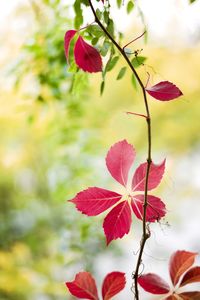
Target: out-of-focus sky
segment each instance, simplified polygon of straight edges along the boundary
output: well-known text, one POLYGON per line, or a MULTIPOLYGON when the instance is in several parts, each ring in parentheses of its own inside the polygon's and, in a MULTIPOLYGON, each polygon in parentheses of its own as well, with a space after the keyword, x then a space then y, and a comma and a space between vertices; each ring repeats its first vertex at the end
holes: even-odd
MULTIPOLYGON (((144 14, 151 40, 156 43, 171 46, 175 45, 186 46, 190 46, 197 43, 200 38, 200 1, 198 0, 191 5, 188 0, 140 0, 136 1, 144 14)), ((28 3, 30 0, 19 0, 15 1, 11 0, 1 1, 0 6, 0 19, 1 31, 4 26, 13 25, 6 23, 9 16, 12 12, 12 11, 22 3, 28 3)), ((122 31, 133 24, 133 14, 127 17, 125 5, 120 11, 116 9, 113 10, 113 15, 117 21, 116 24, 122 31)), ((73 0, 63 0, 64 3, 68 4, 73 0)), ((15 24, 15 26, 20 26, 20 24, 15 24)))

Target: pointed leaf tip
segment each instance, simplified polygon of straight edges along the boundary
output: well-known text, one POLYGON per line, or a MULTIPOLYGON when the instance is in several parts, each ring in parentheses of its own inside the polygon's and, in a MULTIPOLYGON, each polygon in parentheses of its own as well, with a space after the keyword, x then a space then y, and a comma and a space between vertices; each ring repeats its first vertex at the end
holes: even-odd
POLYGON ((139 276, 138 281, 139 285, 146 291, 153 294, 165 294, 169 292, 170 291, 170 287, 169 286, 161 277, 157 275, 152 273, 147 273, 149 274, 146 274, 139 276))
POLYGON ((130 169, 132 165, 136 155, 136 152, 132 145, 129 144, 125 139, 114 144, 110 149, 107 154, 106 160, 106 164, 109 171, 113 178, 118 181, 118 182, 124 186, 126 186, 127 185, 128 175, 130 169))
POLYGON ((102 60, 100 55, 98 51, 93 47, 85 42, 81 36, 80 35, 75 45, 74 52, 75 59, 77 66, 83 70, 83 71, 91 73, 95 72, 99 72, 102 71, 102 60))
POLYGON ((103 300, 108 300, 110 299, 124 289, 126 283, 125 274, 121 272, 111 272, 113 273, 109 273, 105 278, 102 287, 102 294, 103 300))
POLYGON ((151 87, 146 88, 146 91, 154 98, 161 101, 167 101, 175 99, 182 95, 183 95, 179 88, 175 85, 172 83, 168 81, 163 81, 151 87))
POLYGON ((130 207, 128 201, 123 201, 113 208, 108 214, 104 220, 103 226, 107 241, 107 245, 113 240, 120 238, 122 238, 124 235, 129 233, 132 220, 131 219, 131 212, 130 207))
POLYGON ((76 208, 84 214, 88 215, 89 216, 95 216, 103 212, 115 204, 121 199, 122 195, 119 194, 112 191, 96 187, 91 187, 87 189, 78 193, 72 200, 69 201, 73 202, 76 206, 76 208))
POLYGON ((69 49, 71 41, 76 33, 78 31, 74 30, 70 30, 65 33, 64 41, 65 55, 68 63, 69 63, 68 58, 69 60, 69 49))
POLYGON ((178 250, 171 256, 169 264, 169 270, 171 279, 174 286, 177 284, 180 278, 186 270, 187 270, 193 265, 195 258, 196 257, 198 253, 183 251, 185 250, 178 250))
POLYGON ((97 300, 99 299, 98 296, 97 289, 95 281, 90 273, 86 272, 79 272, 75 277, 74 281, 70 282, 66 282, 66 286, 67 286, 71 294, 76 297, 83 299, 97 300))

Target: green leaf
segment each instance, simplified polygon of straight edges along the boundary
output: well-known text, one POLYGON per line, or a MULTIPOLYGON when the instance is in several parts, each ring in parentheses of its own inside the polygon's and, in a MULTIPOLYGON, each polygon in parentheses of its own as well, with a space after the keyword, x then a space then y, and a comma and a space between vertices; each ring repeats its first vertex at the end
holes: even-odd
POLYGON ((148 41, 148 32, 146 28, 145 29, 144 42, 146 45, 148 41))
POLYGON ((69 66, 67 70, 69 73, 75 73, 77 70, 77 66, 75 62, 73 61, 72 61, 69 66))
POLYGON ((134 8, 134 3, 130 0, 127 5, 127 13, 129 14, 134 8))
POLYGON ((102 56, 106 56, 110 47, 110 42, 109 42, 106 40, 105 40, 102 47, 101 46, 100 52, 102 56))
POLYGON ((190 3, 192 3, 196 1, 197 0, 190 0, 190 3))
POLYGON ((117 0, 117 4, 118 8, 120 8, 122 4, 122 0, 117 0))
POLYGON ((132 64, 134 68, 138 68, 140 66, 145 62, 147 58, 143 56, 136 56, 138 57, 134 57, 131 61, 132 64))
POLYGON ((127 68, 126 67, 122 67, 118 74, 117 79, 118 80, 122 79, 124 76, 126 72, 127 68))
POLYGON ((108 31, 113 38, 114 35, 114 25, 113 20, 109 19, 108 25, 107 28, 108 31))
POLYGON ((100 25, 90 25, 89 27, 88 25, 87 31, 90 33, 94 36, 99 38, 100 37, 103 35, 104 35, 104 33, 100 27, 98 26, 100 25))
POLYGON ((102 11, 101 13, 100 9, 97 8, 96 10, 96 14, 98 19, 101 20, 102 16, 102 11))
POLYGON ((93 38, 91 42, 93 46, 97 44, 99 40, 96 36, 95 38, 93 38))
POLYGON ((103 81, 101 82, 100 91, 100 95, 103 95, 104 90, 105 86, 105 81, 103 81))
POLYGON ((107 25, 108 24, 109 18, 109 11, 105 10, 103 13, 104 21, 107 25))
POLYGON ((115 56, 115 57, 109 59, 107 63, 105 68, 105 72, 109 72, 110 71, 114 68, 117 63, 119 59, 119 56, 115 56))
POLYGON ((137 91, 137 82, 134 74, 132 74, 131 77, 131 82, 135 90, 136 89, 137 91))
POLYGON ((83 16, 81 6, 80 0, 76 0, 73 7, 74 7, 75 15, 74 21, 74 25, 75 29, 79 29, 82 24, 83 24, 83 16))
POLYGON ((87 0, 81 0, 81 4, 82 2, 85 6, 89 6, 89 1, 87 0))

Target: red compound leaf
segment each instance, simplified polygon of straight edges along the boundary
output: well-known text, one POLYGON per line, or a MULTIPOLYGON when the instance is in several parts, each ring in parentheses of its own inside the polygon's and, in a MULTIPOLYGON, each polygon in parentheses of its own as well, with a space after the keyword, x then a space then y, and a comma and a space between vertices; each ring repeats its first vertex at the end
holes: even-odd
POLYGON ((147 88, 146 89, 147 92, 154 98, 158 100, 165 101, 173 100, 173 99, 177 98, 182 95, 182 93, 178 87, 172 83, 167 81, 163 81, 151 87, 147 88))
POLYGON ((181 251, 179 251, 181 250, 177 251, 171 256, 169 264, 169 270, 171 279, 174 286, 177 284, 180 278, 186 270, 187 270, 193 265, 195 258, 196 257, 198 253, 183 251, 185 250, 181 251))
POLYGON ((183 286, 190 283, 200 282, 200 266, 197 266, 192 268, 188 271, 187 271, 183 278, 182 278, 180 286, 182 287, 183 286))
POLYGON ((123 201, 113 208, 109 213, 104 220, 103 226, 107 241, 107 245, 113 240, 114 240, 118 238, 122 238, 124 235, 129 233, 131 224, 131 212, 130 207, 128 201, 123 201))
POLYGON ((99 72, 102 71, 102 60, 100 55, 98 51, 93 47, 85 42, 81 36, 80 35, 75 45, 74 51, 75 61, 79 68, 81 68, 83 71, 91 73, 95 72, 99 72))
POLYGON ((200 291, 193 291, 189 292, 184 292, 177 295, 179 296, 184 300, 199 300, 200 298, 200 291))
POLYGON ((132 145, 128 144, 128 143, 125 139, 121 141, 116 143, 112 146, 108 152, 106 159, 106 164, 109 171, 113 178, 118 181, 118 182, 124 186, 126 186, 127 185, 128 175, 130 169, 132 165, 135 158, 136 154, 135 150, 132 145))
POLYGON ((89 272, 81 272, 77 274, 74 281, 70 282, 66 282, 66 286, 67 286, 71 294, 76 297, 83 299, 97 300, 99 299, 98 296, 97 289, 95 281, 89 272))
MULTIPOLYGON (((166 160, 165 160, 160 164, 154 164, 152 161, 150 168, 148 182, 148 190, 151 190, 157 187, 161 181, 165 170, 165 164, 166 160)), ((147 166, 147 162, 145 162, 138 167, 135 172, 132 181, 132 190, 135 191, 144 191, 145 189, 145 182, 147 166)))
POLYGON ((169 292, 170 291, 170 287, 169 286, 161 277, 157 275, 152 273, 147 273, 149 274, 146 274, 139 276, 138 281, 139 285, 146 291, 153 294, 164 294, 169 292))
POLYGON ((110 299, 124 289, 126 283, 125 274, 120 272, 111 272, 113 273, 109 273, 105 278, 102 287, 102 294, 103 300, 108 300, 110 299))
POLYGON ((76 208, 84 214, 88 215, 89 216, 95 216, 103 212, 114 205, 115 204, 120 200, 122 196, 119 194, 112 191, 96 187, 91 187, 87 189, 78 193, 70 202, 73 202, 76 206, 76 208))
POLYGON ((76 30, 70 30, 65 33, 64 41, 65 55, 68 62, 69 51, 70 43, 74 36, 77 32, 76 30))
MULTIPOLYGON (((154 222, 159 220, 163 217, 165 216, 166 212, 165 204, 161 201, 161 199, 155 196, 149 195, 148 196, 148 204, 146 212, 146 221, 149 222, 154 222)), ((132 209, 137 218, 141 220, 143 219, 143 209, 144 199, 144 195, 136 195, 132 197, 132 199, 131 203, 132 209)))

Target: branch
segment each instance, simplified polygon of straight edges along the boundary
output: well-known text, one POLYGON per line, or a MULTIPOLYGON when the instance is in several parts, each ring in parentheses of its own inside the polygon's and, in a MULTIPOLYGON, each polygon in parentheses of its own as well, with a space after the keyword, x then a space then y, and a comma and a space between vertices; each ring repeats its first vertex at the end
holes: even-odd
POLYGON ((127 56, 123 48, 120 47, 120 46, 111 35, 104 26, 99 19, 95 11, 94 7, 92 3, 92 0, 88 0, 89 2, 90 7, 92 11, 96 22, 104 32, 110 40, 116 47, 123 57, 132 71, 138 82, 141 88, 143 93, 143 97, 146 113, 147 130, 148 142, 147 167, 145 181, 145 191, 144 198, 143 213, 143 217, 142 226, 143 232, 140 244, 140 249, 134 273, 134 286, 135 300, 139 300, 138 282, 139 270, 142 260, 143 253, 145 245, 147 240, 150 236, 150 232, 148 227, 146 223, 146 217, 148 202, 147 204, 148 188, 148 183, 150 168, 152 162, 151 155, 151 118, 148 104, 147 99, 145 87, 142 82, 142 81, 136 71, 131 62, 127 56))

